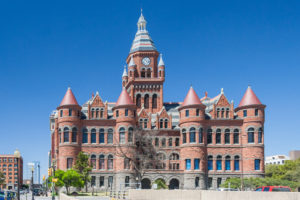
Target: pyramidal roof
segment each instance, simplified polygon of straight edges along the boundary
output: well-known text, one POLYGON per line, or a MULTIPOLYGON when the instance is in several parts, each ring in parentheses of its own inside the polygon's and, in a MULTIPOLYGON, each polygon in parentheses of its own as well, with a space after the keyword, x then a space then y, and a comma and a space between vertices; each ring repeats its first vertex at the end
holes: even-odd
POLYGON ((156 48, 154 45, 154 43, 151 38, 147 30, 146 29, 146 23, 147 23, 142 13, 141 12, 141 16, 140 16, 138 21, 137 26, 138 29, 131 47, 130 52, 131 53, 138 51, 143 51, 156 50, 156 48))
POLYGON ((262 104, 251 88, 249 85, 241 101, 240 102, 238 107, 250 105, 257 105, 262 104))
POLYGON ((190 88, 184 100, 184 101, 181 106, 194 105, 200 105, 202 104, 198 96, 192 87, 190 87, 190 88))
POLYGON ((69 105, 78 105, 77 101, 70 87, 69 87, 63 99, 60 104, 60 106, 69 105))
POLYGON ((135 105, 132 101, 128 93, 124 87, 123 89, 115 105, 115 106, 128 105, 135 105))

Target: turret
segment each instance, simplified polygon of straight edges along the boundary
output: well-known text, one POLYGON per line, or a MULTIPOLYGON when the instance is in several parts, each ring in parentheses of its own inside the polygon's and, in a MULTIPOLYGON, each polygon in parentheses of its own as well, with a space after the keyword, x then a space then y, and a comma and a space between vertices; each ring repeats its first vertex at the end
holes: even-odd
POLYGON ((122 87, 125 87, 128 82, 128 76, 126 68, 126 64, 124 67, 123 75, 122 76, 122 87))
POLYGON ((134 61, 133 57, 131 54, 130 60, 128 65, 129 79, 129 80, 133 80, 135 79, 136 69, 136 65, 134 61))
POLYGON ((160 54, 160 59, 158 65, 158 70, 159 78, 163 80, 165 79, 165 66, 162 56, 162 54, 160 54))

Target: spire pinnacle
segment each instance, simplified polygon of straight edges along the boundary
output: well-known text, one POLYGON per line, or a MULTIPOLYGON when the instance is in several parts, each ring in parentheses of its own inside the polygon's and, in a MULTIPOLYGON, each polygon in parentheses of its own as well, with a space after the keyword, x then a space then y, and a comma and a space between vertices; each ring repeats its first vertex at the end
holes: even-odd
POLYGON ((162 57, 162 54, 160 54, 160 58, 158 66, 164 66, 165 65, 162 57))
POLYGON ((135 66, 134 59, 133 61, 133 56, 131 54, 131 58, 129 63, 129 67, 134 66, 135 66))
POLYGON ((137 25, 138 27, 138 31, 146 31, 146 23, 147 23, 143 15, 142 10, 141 8, 141 14, 138 21, 137 25))
POLYGON ((124 65, 124 69, 122 77, 128 76, 126 68, 126 65, 124 65))

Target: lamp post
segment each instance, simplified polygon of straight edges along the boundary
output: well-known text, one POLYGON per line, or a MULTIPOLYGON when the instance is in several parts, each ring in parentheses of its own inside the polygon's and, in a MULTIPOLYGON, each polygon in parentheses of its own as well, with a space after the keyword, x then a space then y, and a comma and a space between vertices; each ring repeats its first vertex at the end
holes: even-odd
POLYGON ((20 167, 19 162, 19 160, 21 156, 21 155, 18 149, 16 149, 14 153, 15 158, 16 156, 17 162, 18 171, 18 175, 17 178, 18 176, 17 185, 17 192, 18 200, 20 200, 20 174, 19 165, 20 167))
POLYGON ((33 177, 34 171, 34 167, 31 168, 32 175, 31 182, 32 196, 32 200, 34 200, 34 194, 33 181, 34 181, 33 177))
POLYGON ((55 176, 55 160, 53 160, 52 165, 52 200, 55 200, 54 186, 55 182, 53 180, 55 176))

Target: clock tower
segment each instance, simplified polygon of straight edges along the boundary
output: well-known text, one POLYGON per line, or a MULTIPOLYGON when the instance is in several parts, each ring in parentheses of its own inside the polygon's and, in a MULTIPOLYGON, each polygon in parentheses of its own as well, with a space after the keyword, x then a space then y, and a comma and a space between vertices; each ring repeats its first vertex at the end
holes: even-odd
POLYGON ((158 112, 162 109, 163 105, 163 85, 165 78, 165 67, 163 62, 162 57, 157 50, 146 28, 147 23, 142 12, 137 24, 137 29, 138 29, 131 47, 130 52, 126 60, 128 67, 128 73, 126 73, 127 77, 123 77, 123 87, 125 87, 127 91, 130 95, 133 101, 137 106, 138 111, 144 109, 148 112, 154 113, 158 112))

